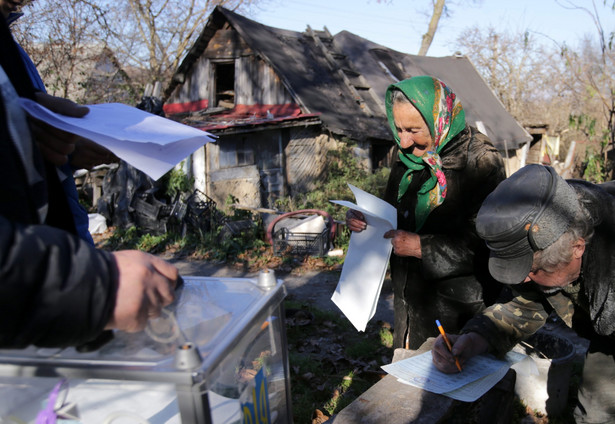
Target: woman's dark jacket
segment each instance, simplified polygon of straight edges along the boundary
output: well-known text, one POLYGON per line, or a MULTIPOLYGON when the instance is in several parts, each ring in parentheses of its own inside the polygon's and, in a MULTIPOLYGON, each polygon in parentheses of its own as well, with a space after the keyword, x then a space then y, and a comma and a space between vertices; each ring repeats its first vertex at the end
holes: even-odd
POLYGON ((467 127, 451 140, 440 153, 448 186, 446 198, 442 204, 431 212, 422 228, 416 232, 414 214, 418 190, 429 176, 428 170, 416 172, 408 190, 398 203, 397 193, 400 180, 407 168, 399 161, 393 164, 384 199, 398 209, 398 229, 419 233, 421 240, 422 258, 391 256, 391 273, 394 292, 394 346, 417 349, 427 338, 439 334, 434 319, 439 319, 449 333, 458 331, 469 318, 483 307, 483 291, 485 304, 493 303, 500 290, 501 285, 490 277, 487 268, 488 250, 475 231, 475 217, 484 199, 506 176, 502 157, 488 139, 474 128, 467 127))
POLYGON ((75 229, 57 175, 47 172, 35 144, 31 142, 28 133, 16 124, 15 116, 22 112, 16 106, 15 88, 20 96, 33 97, 33 92, 20 58, 4 21, 0 19, 0 64, 4 71, 0 77, 0 348, 20 348, 30 344, 60 347, 85 343, 99 336, 110 318, 114 307, 117 284, 117 270, 112 255, 94 248, 71 233, 75 229))

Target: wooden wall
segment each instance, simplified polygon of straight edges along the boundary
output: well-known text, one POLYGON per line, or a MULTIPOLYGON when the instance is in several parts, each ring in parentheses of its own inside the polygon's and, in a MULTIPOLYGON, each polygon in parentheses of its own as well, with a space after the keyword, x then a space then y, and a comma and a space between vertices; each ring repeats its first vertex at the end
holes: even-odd
POLYGON ((201 56, 184 77, 184 83, 177 86, 166 103, 185 103, 208 99, 210 106, 214 100, 214 64, 235 61, 235 104, 253 105, 258 104, 272 105, 279 104, 295 103, 278 76, 270 66, 249 48, 236 31, 229 29, 220 29, 214 36, 201 56))
POLYGON ((243 205, 254 207, 274 207, 275 200, 279 198, 318 189, 320 180, 326 171, 327 152, 338 147, 335 139, 321 132, 320 126, 270 130, 238 135, 221 136, 216 143, 207 144, 207 174, 206 178, 207 194, 215 200, 219 207, 223 207, 230 193, 243 205), (235 137, 249 137, 250 146, 254 146, 255 164, 225 168, 221 167, 219 161, 221 145, 226 142, 232 142, 235 137))

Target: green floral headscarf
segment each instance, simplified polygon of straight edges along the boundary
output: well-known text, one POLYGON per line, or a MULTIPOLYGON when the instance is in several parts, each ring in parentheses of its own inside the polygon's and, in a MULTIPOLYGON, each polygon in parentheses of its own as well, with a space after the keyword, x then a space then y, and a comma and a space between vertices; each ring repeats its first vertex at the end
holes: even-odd
POLYGON ((446 196, 447 184, 445 176, 442 170, 442 163, 439 153, 450 140, 465 128, 465 112, 455 93, 441 81, 430 76, 416 76, 388 86, 386 93, 386 111, 389 124, 396 142, 399 147, 399 158, 408 168, 401 180, 398 193, 398 201, 405 194, 411 182, 413 173, 427 167, 431 170, 431 176, 419 190, 415 213, 416 223, 416 230, 420 229, 426 220, 429 213, 442 203, 446 196), (402 149, 400 145, 400 140, 394 123, 392 97, 394 90, 401 90, 412 104, 420 112, 428 127, 433 140, 433 149, 418 157, 402 149))

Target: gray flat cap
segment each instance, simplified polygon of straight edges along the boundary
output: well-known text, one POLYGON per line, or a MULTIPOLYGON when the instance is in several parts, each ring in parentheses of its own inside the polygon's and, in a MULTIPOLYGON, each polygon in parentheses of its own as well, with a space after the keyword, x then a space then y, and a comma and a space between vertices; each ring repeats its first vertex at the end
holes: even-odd
POLYGON ((528 276, 532 266, 534 252, 545 249, 557 240, 569 227, 574 218, 580 211, 579 201, 573 189, 550 167, 535 164, 525 166, 505 180, 486 198, 477 215, 476 227, 479 236, 485 240, 490 250, 489 271, 496 280, 506 284, 519 284, 528 276))

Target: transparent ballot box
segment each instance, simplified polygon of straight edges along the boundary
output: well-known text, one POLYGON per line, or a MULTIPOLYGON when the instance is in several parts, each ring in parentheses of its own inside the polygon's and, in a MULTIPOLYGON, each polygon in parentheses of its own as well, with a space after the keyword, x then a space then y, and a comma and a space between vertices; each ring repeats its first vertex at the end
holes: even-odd
POLYGON ((184 277, 184 283, 177 291, 176 301, 164 309, 161 316, 150 321, 145 331, 132 334, 116 331, 107 343, 91 351, 77 348, 55 349, 30 347, 22 350, 0 350, 0 423, 35 423, 38 413, 47 407, 51 393, 56 400, 53 408, 69 423, 211 423, 215 424, 248 423, 291 423, 290 386, 283 304, 286 290, 282 282, 276 279, 272 272, 263 271, 255 278, 184 277))

